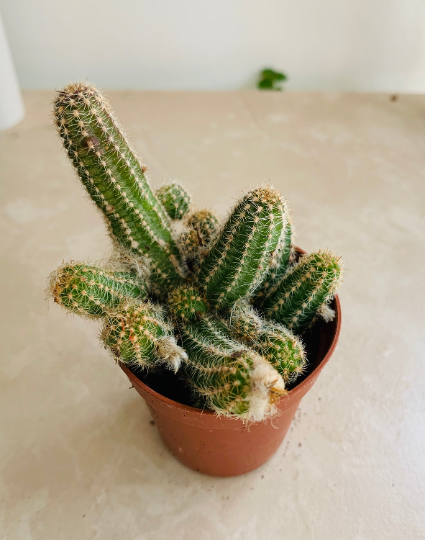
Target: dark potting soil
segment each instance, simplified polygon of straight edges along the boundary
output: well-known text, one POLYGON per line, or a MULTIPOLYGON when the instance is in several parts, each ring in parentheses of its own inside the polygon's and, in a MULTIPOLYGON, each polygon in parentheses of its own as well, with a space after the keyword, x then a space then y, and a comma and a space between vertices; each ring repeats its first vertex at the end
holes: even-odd
MULTIPOLYGON (((185 405, 200 408, 206 408, 200 397, 195 395, 181 370, 176 374, 166 368, 148 372, 135 368, 130 368, 133 373, 143 382, 155 391, 168 398, 185 405)), ((335 333, 336 324, 336 320, 326 323, 322 320, 319 320, 312 329, 303 335, 302 337, 307 353, 308 364, 305 372, 295 381, 286 385, 286 390, 291 390, 304 380, 320 363, 328 351, 335 333)), ((336 309, 336 303, 334 299, 329 307, 336 309)))
POLYGON ((198 408, 205 408, 199 397, 195 395, 181 370, 177 373, 165 368, 161 368, 147 371, 128 366, 128 367, 142 382, 158 393, 170 399, 182 404, 198 408))

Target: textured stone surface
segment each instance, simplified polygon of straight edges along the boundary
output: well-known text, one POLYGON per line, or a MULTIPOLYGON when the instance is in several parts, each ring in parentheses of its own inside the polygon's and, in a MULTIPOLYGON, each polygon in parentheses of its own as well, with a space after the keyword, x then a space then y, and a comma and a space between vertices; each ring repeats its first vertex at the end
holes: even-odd
POLYGON ((1 219, 1 258, 0 469, 1 478, 0 538, 23 540, 69 539, 148 540, 277 539, 420 540, 425 536, 425 394, 424 313, 425 223, 425 96, 402 96, 394 102, 386 95, 229 93, 162 93, 110 92, 110 97, 137 150, 150 167, 154 187, 177 178, 189 188, 198 207, 208 206, 223 215, 244 188, 269 180, 291 201, 300 246, 307 250, 327 246, 344 255, 347 271, 341 297, 343 312, 342 336, 336 353, 310 393, 304 398, 285 443, 267 466, 234 480, 204 477, 183 467, 164 448, 146 407, 117 366, 97 344, 97 324, 67 316, 58 307, 44 302, 45 277, 65 259, 99 259, 110 247, 101 218, 88 200, 69 166, 50 119, 51 92, 26 93, 27 117, 18 127, 0 134, 1 219))

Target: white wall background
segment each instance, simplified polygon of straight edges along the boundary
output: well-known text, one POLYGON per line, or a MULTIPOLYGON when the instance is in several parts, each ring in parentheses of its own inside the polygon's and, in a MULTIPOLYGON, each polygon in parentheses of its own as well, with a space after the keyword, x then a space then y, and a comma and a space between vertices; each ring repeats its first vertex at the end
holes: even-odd
POLYGON ((21 84, 24 88, 44 88, 59 87, 70 80, 79 78, 88 79, 105 88, 180 89, 235 89, 252 87, 258 70, 269 65, 283 70, 290 75, 288 90, 336 90, 410 92, 425 92, 425 0, 111 0, 0 0, 0 7, 21 84))

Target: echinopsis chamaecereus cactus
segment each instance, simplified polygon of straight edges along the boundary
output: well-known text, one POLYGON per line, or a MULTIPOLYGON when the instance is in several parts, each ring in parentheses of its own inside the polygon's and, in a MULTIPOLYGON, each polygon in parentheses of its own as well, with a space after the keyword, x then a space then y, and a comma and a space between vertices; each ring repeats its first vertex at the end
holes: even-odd
POLYGON ((208 307, 198 291, 191 287, 182 287, 170 294, 169 307, 179 329, 183 346, 188 355, 183 364, 185 372, 189 378, 195 390, 205 398, 210 408, 220 414, 235 415, 252 421, 261 420, 273 414, 275 401, 284 393, 284 383, 282 378, 267 360, 231 337, 230 331, 225 322, 212 314, 208 313, 208 307))
POLYGON ((132 301, 116 311, 112 311, 107 315, 101 335, 102 340, 107 348, 112 352, 116 359, 126 364, 138 367, 147 368, 162 363, 177 371, 182 360, 187 358, 185 351, 178 346, 174 337, 172 325, 166 321, 162 308, 148 302, 144 303, 132 301))
POLYGON ((307 359, 305 350, 302 341, 284 326, 261 318, 249 304, 245 303, 238 303, 235 307, 232 312, 229 326, 233 337, 247 344, 268 360, 271 364, 282 376, 285 382, 290 382, 294 380, 302 373, 306 366, 307 359))
POLYGON ((288 221, 288 204, 278 191, 268 186, 262 186, 246 194, 232 212, 206 258, 202 263, 199 273, 199 282, 209 302, 218 309, 231 307, 238 299, 250 295, 261 282, 266 272, 288 221))
POLYGON ((287 202, 273 186, 261 185, 245 194, 222 224, 210 210, 191 210, 191 197, 182 186, 174 182, 152 192, 146 173, 147 169, 133 151, 118 124, 106 99, 92 85, 75 83, 60 91, 54 105, 56 125, 66 150, 84 186, 105 217, 114 246, 112 257, 104 267, 82 262, 63 264, 50 277, 49 290, 55 301, 70 312, 104 321, 100 339, 116 360, 139 372, 143 369, 162 374, 164 367, 181 373, 175 380, 189 386, 198 403, 220 414, 254 422, 274 416, 276 400, 286 393, 285 383, 296 384, 308 364, 306 351, 300 337, 320 317, 329 320, 333 313, 329 306, 341 281, 342 264, 339 258, 325 250, 303 256, 295 263, 292 235, 293 227, 287 202))
POLYGON ((156 191, 156 194, 170 218, 174 220, 181 220, 189 211, 191 202, 191 198, 188 192, 179 183, 174 182, 171 184, 162 186, 161 188, 156 191))
POLYGON ((333 298, 341 282, 343 268, 340 258, 329 251, 318 251, 307 255, 302 256, 298 263, 284 277, 275 287, 263 303, 263 310, 268 317, 285 325, 290 329, 297 333, 304 331, 312 324, 317 316, 321 315, 326 319, 330 319, 334 316, 332 312, 327 306, 333 298))
POLYGON ((293 226, 289 218, 287 223, 271 262, 268 270, 264 277, 260 287, 254 292, 259 306, 268 294, 282 279, 288 270, 293 254, 292 238, 293 236, 293 226))
POLYGON ((82 182, 93 200, 103 213, 107 221, 112 236, 119 245, 136 257, 147 259, 151 268, 151 282, 158 287, 164 287, 181 282, 180 254, 173 239, 168 215, 150 188, 146 175, 147 167, 141 163, 127 141, 115 118, 108 102, 94 87, 83 84, 71 84, 59 93, 54 105, 55 121, 65 148, 82 182))
POLYGON ((124 271, 115 271, 97 267, 83 262, 70 262, 60 267, 51 274, 49 287, 55 302, 73 312, 83 315, 98 317, 106 315, 107 310, 114 308, 131 298, 144 299, 147 295, 146 284, 135 275, 124 271))
POLYGON ((212 316, 206 316, 200 320, 183 324, 181 328, 181 337, 182 345, 190 358, 184 362, 185 370, 195 390, 205 397, 210 408, 220 414, 231 415, 236 415, 251 421, 260 421, 274 414, 274 404, 284 393, 284 383, 282 378, 269 362, 253 350, 246 347, 231 338, 227 328, 222 321, 212 316))

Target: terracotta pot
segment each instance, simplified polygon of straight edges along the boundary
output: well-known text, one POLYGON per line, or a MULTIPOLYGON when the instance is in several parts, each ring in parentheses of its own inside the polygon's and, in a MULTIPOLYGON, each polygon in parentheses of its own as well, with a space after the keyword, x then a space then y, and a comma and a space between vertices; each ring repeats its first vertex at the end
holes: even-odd
POLYGON ((341 310, 338 297, 335 297, 332 307, 337 312, 334 321, 327 323, 317 323, 306 340, 310 369, 299 383, 277 402, 280 415, 271 420, 246 426, 241 420, 218 417, 211 411, 206 411, 181 404, 166 397, 151 389, 124 365, 121 366, 134 387, 145 400, 163 440, 174 456, 185 465, 202 473, 217 476, 233 476, 242 474, 257 468, 263 464, 275 453, 282 442, 302 398, 311 388, 333 353, 339 337, 341 322, 341 310))

